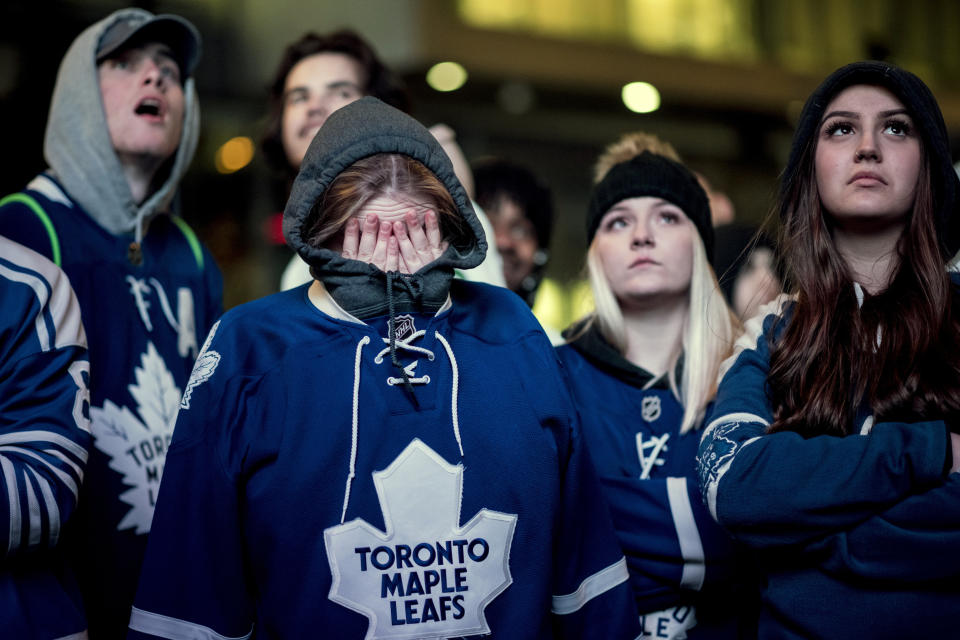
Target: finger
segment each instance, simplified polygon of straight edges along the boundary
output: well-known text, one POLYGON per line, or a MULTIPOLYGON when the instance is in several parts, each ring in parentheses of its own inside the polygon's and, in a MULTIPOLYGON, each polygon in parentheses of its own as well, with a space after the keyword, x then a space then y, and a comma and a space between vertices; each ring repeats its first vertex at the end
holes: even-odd
POLYGON ((395 221, 393 230, 394 236, 397 240, 400 255, 409 269, 411 273, 419 269, 425 262, 412 243, 407 231, 406 225, 403 222, 395 221))
POLYGON ((399 254, 398 239, 394 236, 390 236, 387 243, 386 264, 385 271, 398 271, 399 254))
POLYGON ((440 256, 446 249, 446 243, 442 241, 437 214, 432 210, 428 210, 424 217, 424 222, 428 244, 432 251, 434 259, 440 256))
POLYGON ((406 229, 409 231, 410 241, 417 252, 427 255, 432 259, 432 253, 428 248, 428 242, 427 237, 424 231, 423 223, 420 222, 414 211, 408 211, 405 216, 406 229))
POLYGON ((379 223, 377 215, 372 213, 367 215, 361 226, 361 232, 356 259, 366 262, 370 262, 373 255, 378 235, 379 223))
POLYGON ((357 218, 352 218, 347 221, 345 228, 341 254, 345 257, 351 259, 356 259, 358 251, 360 228, 357 218))
POLYGON ((389 241, 392 236, 392 225, 388 222, 382 222, 379 226, 379 231, 377 235, 372 257, 370 262, 375 266, 384 271, 387 271, 386 265, 386 261, 389 241))

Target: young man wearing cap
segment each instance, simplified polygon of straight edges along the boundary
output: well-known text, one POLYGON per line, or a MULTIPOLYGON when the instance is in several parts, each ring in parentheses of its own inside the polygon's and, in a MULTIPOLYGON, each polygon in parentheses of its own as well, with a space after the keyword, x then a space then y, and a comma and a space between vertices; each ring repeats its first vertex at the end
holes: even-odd
POLYGON ((64 268, 76 292, 89 340, 92 448, 77 515, 65 537, 84 598, 91 638, 123 638, 179 401, 202 341, 221 310, 222 279, 212 258, 186 224, 172 212, 178 184, 195 152, 200 115, 192 77, 199 55, 200 39, 194 26, 178 16, 157 16, 137 8, 117 11, 82 32, 67 51, 56 80, 44 144, 45 157, 50 166, 21 192, 0 200, 0 233, 34 249, 64 268))

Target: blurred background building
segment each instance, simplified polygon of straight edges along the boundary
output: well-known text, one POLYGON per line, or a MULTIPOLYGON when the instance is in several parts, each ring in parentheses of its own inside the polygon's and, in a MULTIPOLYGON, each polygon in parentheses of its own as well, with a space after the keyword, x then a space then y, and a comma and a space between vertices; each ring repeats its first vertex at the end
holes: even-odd
MULTIPOLYGON (((577 314, 582 297, 577 286, 585 249, 584 217, 594 160, 602 148, 627 131, 646 130, 672 143, 686 162, 732 199, 738 221, 757 223, 767 215, 803 99, 829 71, 849 61, 868 58, 890 60, 919 74, 936 93, 954 139, 960 132, 960 2, 950 0, 600 0, 161 0, 130 3, 157 13, 177 13, 194 21, 204 37, 204 53, 197 75, 203 117, 200 146, 181 193, 185 216, 212 250, 224 271, 227 307, 273 292, 290 253, 282 243, 275 214, 282 210, 285 184, 266 167, 258 148, 266 107, 267 85, 285 45, 310 29, 322 33, 349 26, 373 43, 385 62, 404 76, 413 100, 413 114, 427 125, 443 122, 454 128, 468 160, 495 154, 529 166, 553 189, 557 219, 540 316, 560 327, 577 314)), ((0 118, 4 151, 0 193, 16 191, 43 168, 42 137, 57 64, 71 41, 86 26, 126 3, 96 0, 8 0, 0 6, 0 118)))

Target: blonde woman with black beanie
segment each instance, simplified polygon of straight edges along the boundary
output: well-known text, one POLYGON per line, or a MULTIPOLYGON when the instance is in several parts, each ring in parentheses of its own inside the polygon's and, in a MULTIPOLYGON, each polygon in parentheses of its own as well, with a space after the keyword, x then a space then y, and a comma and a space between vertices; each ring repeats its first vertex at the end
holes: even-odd
POLYGON ((703 505, 694 473, 694 460, 704 413, 713 398, 719 364, 731 351, 737 328, 710 265, 714 239, 707 197, 693 173, 679 162, 673 148, 652 137, 632 134, 611 147, 598 161, 597 180, 587 214, 587 267, 596 309, 564 334, 569 342, 557 349, 569 375, 585 436, 630 570, 630 582, 645 635, 663 638, 736 638, 739 612, 722 604, 733 600, 718 593, 720 586, 728 596, 733 552, 728 536, 713 522, 703 505))
POLYGON ((703 492, 714 517, 738 539, 756 550, 764 572, 759 632, 763 638, 944 638, 957 636, 956 613, 960 604, 960 483, 957 429, 960 424, 960 305, 956 277, 945 268, 960 245, 957 196, 960 183, 952 168, 945 125, 934 96, 914 74, 884 62, 857 62, 834 71, 807 100, 780 188, 779 208, 792 295, 775 302, 749 324, 723 379, 698 457, 703 492))

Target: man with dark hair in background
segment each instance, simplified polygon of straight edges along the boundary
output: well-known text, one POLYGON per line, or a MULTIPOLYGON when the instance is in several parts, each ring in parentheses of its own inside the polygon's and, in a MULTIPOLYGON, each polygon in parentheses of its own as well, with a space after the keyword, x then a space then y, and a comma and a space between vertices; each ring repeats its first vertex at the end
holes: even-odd
MULTIPOLYGON (((354 32, 344 29, 324 35, 307 33, 287 47, 270 85, 269 109, 266 129, 261 145, 268 163, 287 177, 289 183, 297 174, 306 151, 314 136, 332 112, 364 96, 372 96, 405 112, 410 112, 410 101, 401 79, 382 63, 370 44, 354 32)), ((454 131, 441 123, 429 128, 452 161, 458 177, 472 199, 473 181, 470 169, 456 141, 454 131)), ((484 263, 468 272, 457 271, 459 276, 503 286, 498 255, 491 248, 484 263)), ((297 256, 292 256, 281 278, 280 287, 284 291, 312 280, 307 265, 297 256)), ((492 238, 492 229, 482 212, 477 212, 490 242, 492 238)))
POLYGON ((473 168, 477 202, 487 215, 494 229, 496 245, 502 259, 506 286, 525 299, 532 308, 549 256, 548 252, 553 226, 553 207, 550 191, 525 167, 499 159, 477 162, 473 168))

